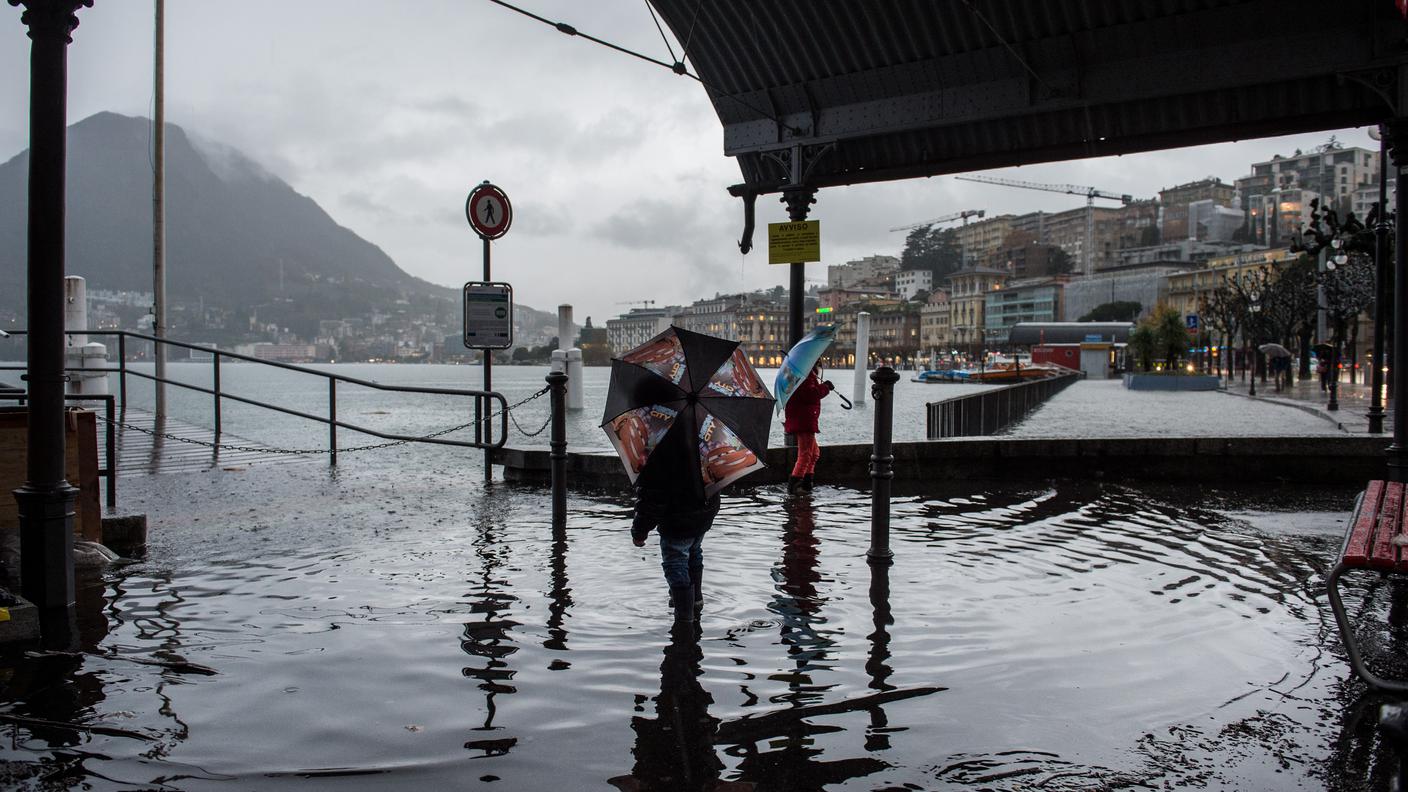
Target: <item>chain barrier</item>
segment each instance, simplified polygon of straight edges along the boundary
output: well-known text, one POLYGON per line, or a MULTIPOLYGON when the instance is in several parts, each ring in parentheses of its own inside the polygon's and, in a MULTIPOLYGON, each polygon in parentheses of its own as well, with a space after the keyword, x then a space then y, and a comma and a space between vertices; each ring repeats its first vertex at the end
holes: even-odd
MULTIPOLYGON (((274 447, 240 445, 200 440, 157 431, 116 420, 110 420, 99 414, 98 419, 116 427, 182 443, 226 451, 236 451, 294 456, 334 453, 332 449, 285 449, 274 447)), ((383 449, 433 439, 475 426, 474 420, 443 430, 413 438, 359 446, 336 448, 338 454, 383 449)), ((531 434, 521 428, 513 414, 514 410, 548 393, 550 389, 546 386, 516 403, 483 417, 480 421, 487 427, 493 426, 489 422, 507 412, 515 427, 528 438, 541 433, 551 421, 551 413, 543 426, 531 434)))

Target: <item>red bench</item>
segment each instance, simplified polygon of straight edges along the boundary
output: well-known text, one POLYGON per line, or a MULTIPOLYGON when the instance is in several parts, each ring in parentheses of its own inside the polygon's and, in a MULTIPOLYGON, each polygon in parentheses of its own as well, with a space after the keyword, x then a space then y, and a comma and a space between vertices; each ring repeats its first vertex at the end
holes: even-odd
POLYGON ((1404 519, 1405 483, 1376 480, 1370 482, 1356 504, 1340 553, 1338 563, 1327 578, 1328 596, 1353 670, 1373 687, 1396 692, 1408 692, 1408 683, 1382 678, 1369 671, 1365 666, 1338 590, 1339 579, 1344 573, 1354 570, 1376 571, 1382 574, 1395 573, 1408 573, 1408 555, 1403 551, 1408 542, 1404 519))

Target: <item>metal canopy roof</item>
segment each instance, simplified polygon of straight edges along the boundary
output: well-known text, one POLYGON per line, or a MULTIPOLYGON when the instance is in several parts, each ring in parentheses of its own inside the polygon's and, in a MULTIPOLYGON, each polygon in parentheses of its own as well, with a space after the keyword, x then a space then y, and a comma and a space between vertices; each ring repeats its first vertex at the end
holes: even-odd
POLYGON ((1133 152, 1374 123, 1394 115, 1404 90, 1408 27, 1390 0, 1326 3, 1321 0, 864 0, 860 2, 785 0, 649 0, 686 50, 688 62, 700 77, 723 125, 725 153, 737 158, 745 183, 732 189, 737 194, 775 192, 792 182, 791 153, 797 151, 806 187, 824 187, 1133 152))

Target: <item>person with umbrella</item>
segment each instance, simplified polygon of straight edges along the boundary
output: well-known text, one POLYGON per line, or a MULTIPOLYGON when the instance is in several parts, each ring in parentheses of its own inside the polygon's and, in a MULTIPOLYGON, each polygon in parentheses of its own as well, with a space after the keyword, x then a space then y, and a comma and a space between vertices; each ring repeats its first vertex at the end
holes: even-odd
POLYGON ((661 564, 676 622, 693 622, 702 603, 703 539, 720 509, 720 490, 763 465, 759 455, 766 447, 774 401, 736 342, 672 327, 614 360, 602 426, 622 461, 637 494, 631 529, 633 544, 643 546, 651 531, 659 533, 661 564))
POLYGON ((820 456, 820 449, 816 436, 819 432, 819 420, 821 409, 821 401, 836 388, 829 380, 821 380, 820 368, 818 364, 813 366, 808 375, 792 393, 785 406, 784 432, 795 436, 797 443, 797 458, 788 481, 788 491, 792 494, 811 493, 815 468, 820 456))
POLYGON ((784 431, 794 436, 797 442, 797 458, 788 482, 788 492, 793 495, 809 493, 813 486, 813 476, 820 452, 816 437, 822 401, 835 387, 832 383, 821 379, 819 361, 821 356, 834 339, 837 326, 833 324, 823 324, 816 327, 801 339, 788 353, 779 369, 774 388, 777 398, 778 408, 784 411, 784 431))

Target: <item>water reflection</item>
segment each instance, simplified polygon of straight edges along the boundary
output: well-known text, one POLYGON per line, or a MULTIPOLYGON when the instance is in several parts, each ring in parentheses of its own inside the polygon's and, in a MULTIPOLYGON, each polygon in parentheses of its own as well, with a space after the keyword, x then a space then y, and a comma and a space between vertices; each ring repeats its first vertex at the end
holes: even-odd
POLYGON ((779 617, 781 642, 786 648, 794 669, 772 676, 774 680, 787 682, 788 694, 771 698, 774 703, 788 702, 798 705, 819 701, 829 686, 815 683, 814 675, 829 670, 828 651, 837 643, 824 628, 826 621, 820 612, 825 599, 818 595, 817 585, 822 579, 818 569, 820 557, 820 541, 816 535, 815 512, 810 496, 803 496, 786 502, 781 562, 773 568, 773 579, 777 582, 776 593, 767 608, 779 617))
POLYGON ((656 698, 656 718, 633 716, 630 725, 637 738, 632 752, 635 761, 630 774, 609 778, 608 782, 623 792, 746 792, 755 788, 752 783, 720 780, 720 773, 724 766, 714 749, 719 720, 707 712, 713 699, 700 683, 702 654, 697 624, 678 624, 671 628, 671 639, 664 649, 660 672, 660 691, 656 698))
MULTIPOLYGON (((550 555, 550 566, 549 615, 547 621, 548 638, 543 643, 544 648, 554 651, 567 651, 568 632, 565 627, 566 618, 573 603, 567 572, 567 533, 565 527, 554 525, 553 530, 553 538, 550 555)), ((569 662, 560 658, 554 658, 549 665, 550 670, 566 670, 571 667, 569 662)))
MULTIPOLYGON (((508 579, 500 578, 500 570, 507 564, 511 546, 502 536, 505 526, 494 496, 489 496, 479 503, 477 519, 472 522, 479 527, 479 534, 473 542, 474 552, 480 563, 479 581, 469 596, 469 611, 479 617, 463 624, 461 648, 464 653, 480 660, 483 664, 467 666, 461 669, 462 676, 478 680, 478 689, 484 692, 485 721, 474 731, 493 732, 504 728, 494 723, 497 712, 496 696, 517 693, 512 681, 516 673, 507 660, 518 651, 511 632, 522 624, 506 616, 519 598, 512 594, 508 579)), ((484 738, 466 741, 465 749, 480 751, 485 756, 505 755, 518 741, 511 738, 484 738)))

